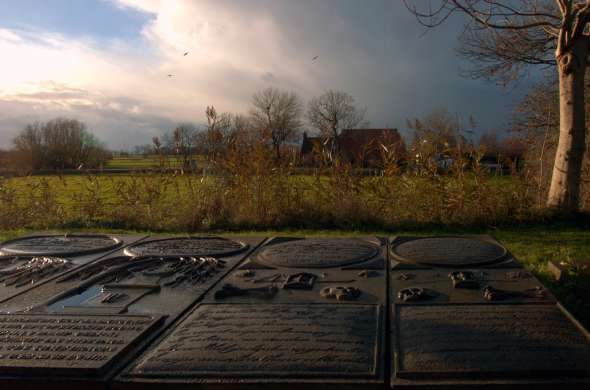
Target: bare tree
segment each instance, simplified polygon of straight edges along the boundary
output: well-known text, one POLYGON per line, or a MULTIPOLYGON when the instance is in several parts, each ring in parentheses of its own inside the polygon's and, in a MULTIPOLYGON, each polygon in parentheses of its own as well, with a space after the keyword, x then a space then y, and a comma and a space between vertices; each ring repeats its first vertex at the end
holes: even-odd
POLYGON ((476 66, 470 75, 509 82, 516 79, 532 65, 544 67, 557 66, 559 89, 559 107, 560 129, 547 205, 565 211, 579 210, 580 181, 586 134, 584 98, 584 79, 587 63, 589 39, 587 28, 590 18, 590 0, 443 0, 429 1, 403 0, 410 11, 427 27, 434 27, 442 23, 455 13, 461 13, 468 18, 461 40, 462 44, 461 53, 473 61, 476 66))
POLYGON ((45 160, 45 149, 43 146, 43 139, 42 124, 38 122, 26 125, 25 127, 13 140, 14 149, 18 157, 19 162, 22 166, 26 166, 34 171, 42 168, 45 160))
POLYGON ((162 142, 159 137, 156 136, 152 138, 152 142, 153 152, 158 158, 159 166, 161 169, 164 168, 166 161, 166 157, 163 148, 162 142))
POLYGON ((281 159, 281 147, 287 142, 295 140, 302 125, 301 116, 302 118, 303 105, 301 100, 298 95, 293 92, 282 91, 271 87, 255 93, 252 98, 252 106, 250 113, 252 124, 262 132, 272 143, 277 161, 281 159))
POLYGON ((307 117, 311 126, 319 130, 322 135, 333 140, 332 145, 333 152, 340 152, 339 138, 342 130, 355 128, 365 121, 366 109, 357 107, 354 98, 350 95, 341 91, 328 90, 318 97, 314 97, 308 104, 307 117))
POLYGON ((184 169, 190 169, 196 147, 195 147, 197 130, 192 125, 185 124, 176 127, 173 132, 173 144, 175 153, 180 160, 181 164, 184 169))
POLYGON ((500 142, 498 136, 498 131, 495 129, 489 129, 480 136, 479 141, 479 146, 485 148, 485 152, 490 155, 498 154, 500 150, 500 142))
POLYGON ((228 135, 231 125, 231 115, 226 113, 218 114, 214 106, 208 107, 206 109, 207 126, 205 138, 205 152, 208 157, 208 160, 213 163, 217 163, 224 154, 228 140, 228 135))
POLYGON ((231 121, 228 142, 228 144, 235 148, 250 148, 253 144, 261 139, 261 135, 260 133, 253 124, 251 119, 249 116, 241 114, 235 114, 231 116, 231 121))
MULTIPOLYGON (((435 149, 439 152, 449 149, 465 143, 465 138, 462 133, 470 131, 461 128, 461 122, 458 115, 454 115, 444 109, 437 109, 427 114, 421 119, 415 118, 412 120, 407 120, 407 125, 409 129, 413 131, 414 135, 413 143, 428 142, 434 145, 435 149)), ((470 117, 470 122, 474 122, 474 119, 470 117)))
POLYGON ((13 140, 14 149, 21 162, 28 165, 33 171, 44 168, 49 169, 95 168, 101 166, 112 157, 98 140, 88 131, 84 123, 74 119, 58 118, 45 123, 36 123, 27 125, 13 140))

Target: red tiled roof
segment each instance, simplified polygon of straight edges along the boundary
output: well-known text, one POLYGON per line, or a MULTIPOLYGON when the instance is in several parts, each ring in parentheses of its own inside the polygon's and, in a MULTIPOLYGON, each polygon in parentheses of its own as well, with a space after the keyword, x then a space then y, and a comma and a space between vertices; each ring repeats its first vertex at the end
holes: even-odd
MULTIPOLYGON (((362 158, 365 160, 372 160, 379 159, 381 155, 381 148, 384 146, 389 149, 393 146, 396 150, 396 154, 399 159, 404 159, 406 151, 404 142, 397 129, 385 128, 387 129, 344 129, 339 137, 340 150, 343 156, 352 162, 358 161, 362 158)), ((324 137, 308 137, 304 135, 301 151, 302 157, 308 155, 315 150, 330 150, 332 145, 332 139, 324 137)))

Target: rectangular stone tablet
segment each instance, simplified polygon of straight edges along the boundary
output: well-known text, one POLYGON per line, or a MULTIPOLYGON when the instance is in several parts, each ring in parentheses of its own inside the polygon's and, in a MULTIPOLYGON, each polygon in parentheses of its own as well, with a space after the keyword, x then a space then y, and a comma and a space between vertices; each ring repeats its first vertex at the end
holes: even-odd
POLYGON ((37 301, 39 288, 67 273, 109 255, 122 254, 124 247, 142 240, 145 236, 87 234, 80 235, 40 235, 23 237, 0 244, 0 289, 0 311, 12 312, 25 309, 43 302, 37 301))
POLYGON ((276 377, 291 378, 371 378, 376 376, 379 368, 380 316, 378 305, 334 304, 269 304, 263 305, 241 304, 204 304, 198 308, 136 365, 126 377, 161 379, 165 382, 172 380, 188 381, 211 377, 222 380, 230 378, 247 378, 251 379, 276 377))
POLYGON ((130 348, 157 326, 163 317, 156 318, 148 316, 107 316, 61 315, 13 314, 0 314, 0 371, 5 375, 50 376, 72 377, 99 376, 130 348))
POLYGON ((448 305, 426 306, 397 305, 394 334, 397 377, 418 379, 435 378, 544 378, 555 376, 586 376, 590 374, 590 340, 587 334, 574 323, 555 305, 528 305, 448 305))

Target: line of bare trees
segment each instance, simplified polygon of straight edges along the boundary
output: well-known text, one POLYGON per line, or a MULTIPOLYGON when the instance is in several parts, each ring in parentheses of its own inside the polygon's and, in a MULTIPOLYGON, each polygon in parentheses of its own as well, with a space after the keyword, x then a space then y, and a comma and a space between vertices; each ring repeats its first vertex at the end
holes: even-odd
POLYGON ((158 154, 175 154, 184 168, 190 168, 195 155, 205 155, 210 163, 214 163, 227 153, 230 147, 247 147, 255 142, 262 142, 271 148, 276 162, 281 162, 290 144, 299 138, 303 126, 307 124, 324 136, 334 140, 333 145, 338 145, 338 138, 343 129, 355 127, 364 122, 366 110, 357 106, 354 97, 342 91, 329 90, 308 102, 306 110, 303 100, 294 92, 281 90, 271 87, 257 92, 252 96, 250 109, 247 114, 220 113, 212 106, 206 109, 206 125, 200 128, 187 124, 180 125, 171 131, 152 140, 152 149, 158 154))
POLYGON ((112 156, 93 134, 87 130, 86 125, 82 122, 74 119, 58 118, 44 123, 38 122, 26 125, 13 140, 13 149, 8 152, 5 163, 8 168, 13 168, 22 171, 35 171, 45 169, 51 170, 84 169, 98 168, 104 165, 112 156))

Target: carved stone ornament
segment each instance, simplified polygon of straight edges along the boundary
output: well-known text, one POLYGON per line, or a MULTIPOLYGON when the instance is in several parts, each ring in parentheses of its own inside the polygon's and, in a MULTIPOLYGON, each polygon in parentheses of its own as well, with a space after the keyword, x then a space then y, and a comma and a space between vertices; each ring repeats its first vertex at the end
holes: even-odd
POLYGON ((329 287, 326 287, 322 289, 320 293, 323 297, 331 299, 335 299, 339 301, 349 301, 357 299, 361 295, 361 291, 357 288, 353 287, 333 286, 329 287))

